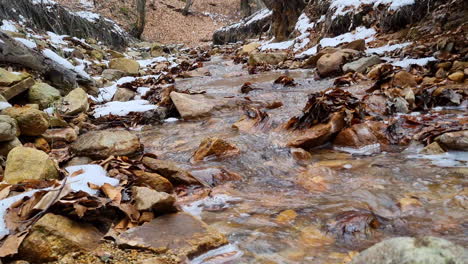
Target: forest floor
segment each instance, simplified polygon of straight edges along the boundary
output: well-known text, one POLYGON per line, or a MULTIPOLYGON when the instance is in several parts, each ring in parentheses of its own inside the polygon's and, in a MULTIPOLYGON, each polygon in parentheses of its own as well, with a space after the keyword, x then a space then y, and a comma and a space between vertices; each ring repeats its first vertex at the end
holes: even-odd
MULTIPOLYGON (((214 31, 239 19, 239 0, 195 0, 190 13, 188 16, 183 16, 181 12, 185 5, 185 2, 180 0, 151 0, 147 2, 147 22, 143 37, 146 41, 157 42, 164 44, 182 43, 194 47, 209 42, 214 31)), ((127 30, 131 28, 136 18, 136 13, 133 1, 112 0, 104 1, 97 1, 96 6, 89 0, 58 0, 58 2, 76 11, 92 11, 114 20, 127 30)))

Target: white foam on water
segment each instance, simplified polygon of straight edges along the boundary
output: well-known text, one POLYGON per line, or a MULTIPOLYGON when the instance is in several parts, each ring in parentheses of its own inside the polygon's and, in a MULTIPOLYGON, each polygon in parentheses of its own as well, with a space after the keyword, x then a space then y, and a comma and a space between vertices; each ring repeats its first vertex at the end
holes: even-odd
POLYGON ((237 246, 232 244, 229 244, 207 252, 195 258, 188 263, 190 264, 221 264, 230 262, 242 257, 243 253, 237 246))
POLYGON ((380 153, 381 149, 381 148, 380 144, 376 143, 378 144, 373 144, 365 146, 359 148, 343 147, 334 147, 335 150, 346 152, 351 154, 364 155, 371 155, 376 153, 380 153))
POLYGON ((182 210, 193 215, 194 216, 200 218, 203 211, 203 209, 212 207, 227 208, 230 206, 229 203, 238 202, 242 200, 243 199, 232 197, 224 194, 220 194, 218 195, 210 196, 187 205, 182 205, 182 210))
POLYGON ((423 159, 430 160, 432 164, 441 167, 468 167, 468 152, 462 151, 451 151, 441 154, 432 155, 416 154, 408 155, 407 158, 418 159, 423 159))

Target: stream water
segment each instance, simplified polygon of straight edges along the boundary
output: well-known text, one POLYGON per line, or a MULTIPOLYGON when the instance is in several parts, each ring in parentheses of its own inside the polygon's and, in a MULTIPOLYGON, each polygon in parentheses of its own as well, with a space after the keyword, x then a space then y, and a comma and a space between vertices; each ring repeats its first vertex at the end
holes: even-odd
MULTIPOLYGON (((241 108, 215 112, 211 117, 196 121, 184 121, 168 122, 153 128, 145 128, 139 133, 146 152, 155 153, 158 157, 175 161, 196 175, 205 175, 222 168, 242 176, 242 180, 226 183, 213 188, 210 193, 196 193, 180 201, 181 205, 185 210, 197 215, 207 223, 225 234, 231 243, 228 247, 211 253, 193 261, 195 263, 342 263, 358 252, 384 239, 396 236, 432 235, 448 239, 463 246, 468 246, 467 195, 468 153, 456 152, 435 156, 418 156, 419 145, 406 148, 396 147, 385 152, 375 150, 380 146, 373 146, 361 151, 337 149, 327 146, 312 151, 307 159, 297 158, 302 154, 284 146, 286 136, 277 130, 246 132, 240 132, 231 126, 245 113, 241 108), (219 160, 212 160, 196 163, 190 163, 191 157, 203 139, 212 136, 220 137, 235 144, 241 151, 239 155, 219 160), (370 211, 384 218, 376 227, 374 221, 370 221, 371 228, 361 223, 373 218, 370 211)), ((191 78, 176 82, 177 89, 199 92, 204 91, 213 96, 243 99, 246 95, 252 101, 272 102, 281 101, 284 106, 267 111, 273 124, 280 124, 300 113, 307 100, 307 94, 331 87, 331 80, 314 81, 313 70, 274 71, 251 75, 240 66, 216 56, 203 67, 211 72, 211 76, 191 78), (294 87, 283 87, 272 82, 282 74, 287 74, 295 79, 298 85, 294 87), (239 89, 246 82, 251 82, 253 87, 258 88, 247 95, 240 93, 239 89)), ((450 111, 457 115, 467 115, 466 109, 450 111)))

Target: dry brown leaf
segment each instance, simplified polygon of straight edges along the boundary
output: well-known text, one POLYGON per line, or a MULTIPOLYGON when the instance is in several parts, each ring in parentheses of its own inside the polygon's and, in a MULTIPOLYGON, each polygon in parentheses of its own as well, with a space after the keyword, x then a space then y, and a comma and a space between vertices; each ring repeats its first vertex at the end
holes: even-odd
POLYGON ((117 203, 120 203, 122 199, 122 195, 121 192, 123 188, 121 187, 115 187, 107 183, 105 183, 101 188, 101 189, 105 194, 105 195, 113 201, 117 203))
POLYGON ((18 249, 24 239, 28 234, 28 230, 20 233, 13 235, 8 236, 0 247, 0 258, 1 258, 12 255, 18 253, 18 249))

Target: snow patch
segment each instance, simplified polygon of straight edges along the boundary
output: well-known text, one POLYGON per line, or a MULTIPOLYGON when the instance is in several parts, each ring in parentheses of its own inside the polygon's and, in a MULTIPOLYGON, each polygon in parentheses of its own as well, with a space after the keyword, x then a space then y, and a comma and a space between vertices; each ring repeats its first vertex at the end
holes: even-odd
POLYGON ((410 67, 411 65, 415 65, 424 66, 428 64, 428 63, 432 61, 436 61, 437 59, 433 57, 427 57, 425 58, 421 58, 417 59, 407 58, 400 61, 396 61, 392 63, 395 66, 406 68, 410 67))
POLYGON ((27 47, 31 49, 33 49, 37 47, 37 44, 34 42, 27 39, 21 38, 15 38, 16 41, 20 42, 27 47))
POLYGON ((411 42, 407 42, 405 43, 390 45, 386 45, 381 47, 373 48, 368 48, 366 51, 367 54, 379 54, 379 55, 399 49, 403 48, 412 44, 411 42))
POLYGON ((9 103, 7 102, 0 102, 0 110, 1 110, 8 108, 13 106, 9 103))
POLYGON ((7 20, 2 20, 2 25, 0 27, 1 31, 2 30, 13 32, 19 32, 15 25, 13 21, 7 20))
POLYGON ((133 100, 126 102, 122 102, 116 101, 105 103, 107 104, 97 106, 94 110, 95 111, 93 117, 97 118, 109 115, 125 116, 132 112, 144 112, 156 109, 158 107, 155 105, 153 105, 149 102, 145 100, 133 100))
POLYGON ((107 183, 113 186, 119 185, 119 180, 112 178, 108 177, 106 171, 99 165, 93 165, 83 165, 71 166, 64 169, 71 175, 67 178, 67 183, 74 192, 82 191, 92 195, 96 195, 98 190, 91 189, 88 184, 92 184, 100 187, 107 183), (76 176, 72 177, 71 176, 74 173, 79 171, 82 170, 82 173, 76 176))
POLYGON ((91 78, 90 77, 82 68, 78 67, 77 67, 72 64, 67 60, 57 54, 51 50, 49 49, 44 49, 42 52, 44 56, 60 64, 64 67, 68 69, 72 70, 83 76, 87 78, 91 78))

